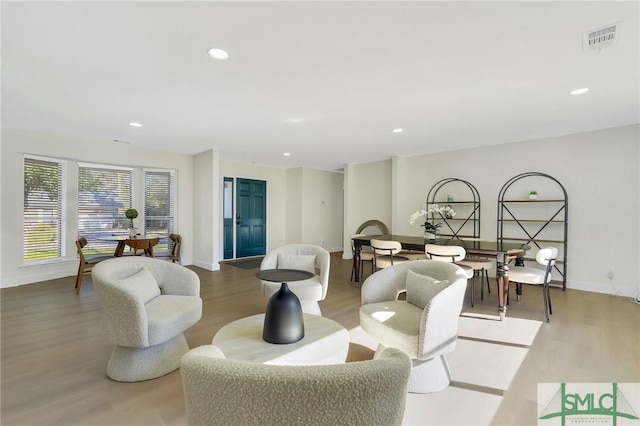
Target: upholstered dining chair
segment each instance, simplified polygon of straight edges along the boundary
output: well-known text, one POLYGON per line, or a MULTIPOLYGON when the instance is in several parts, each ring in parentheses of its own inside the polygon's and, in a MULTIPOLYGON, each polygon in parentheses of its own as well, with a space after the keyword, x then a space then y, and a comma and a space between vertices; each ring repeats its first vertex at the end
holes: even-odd
POLYGON ((359 312, 361 328, 379 342, 377 353, 388 347, 396 347, 412 357, 412 369, 408 391, 415 393, 429 393, 442 390, 450 384, 451 376, 445 355, 455 349, 457 342, 458 323, 463 303, 467 281, 465 272, 457 265, 440 261, 426 260, 417 260, 394 265, 373 274, 365 280, 361 292, 362 305, 359 312), (406 293, 406 300, 398 300, 400 293, 406 293))
POLYGON ((371 246, 373 250, 373 262, 375 270, 382 269, 404 262, 408 261, 409 259, 399 256, 402 249, 401 243, 397 241, 371 239, 371 246))
MULTIPOLYGON (((292 269, 305 270, 314 274, 311 279, 287 283, 289 288, 300 300, 302 311, 310 314, 321 315, 321 310, 318 302, 326 298, 329 283, 330 255, 328 251, 320 246, 307 244, 289 244, 274 249, 265 255, 260 266, 260 270, 273 269, 292 269)), ((281 283, 261 281, 263 295, 268 299, 281 288, 281 283)))
MULTIPOLYGON (((373 260, 374 256, 373 249, 369 246, 362 246, 360 250, 360 263, 358 268, 360 277, 355 277, 356 271, 356 267, 355 262, 352 267, 351 280, 354 281, 359 282, 362 277, 363 273, 364 262, 371 262, 371 273, 375 272, 374 271, 374 267, 373 260)), ((353 234, 351 243, 352 249, 352 254, 354 262, 356 261, 356 250, 353 238, 364 236, 367 234, 353 234)))
POLYGON ((544 304, 546 321, 549 322, 549 316, 552 312, 549 286, 552 276, 551 272, 556 262, 558 254, 558 249, 554 247, 548 247, 539 250, 536 256, 536 262, 546 268, 542 269, 522 266, 510 266, 508 271, 509 281, 515 282, 518 287, 522 284, 541 285, 544 304))
POLYGON ((474 275, 474 271, 472 267, 458 263, 466 258, 466 250, 460 246, 448 246, 433 244, 425 244, 425 252, 428 259, 454 263, 462 268, 468 280, 471 280, 471 306, 474 306, 474 284, 473 279, 474 275))
MULTIPOLYGON (((474 281, 477 274, 480 278, 481 286, 481 301, 484 297, 484 282, 486 282, 488 293, 491 293, 488 271, 494 267, 494 260, 488 258, 476 256, 464 256, 466 258, 455 263, 471 267, 474 271, 474 281)), ((470 237, 459 238, 463 241, 496 242, 493 240, 470 237)), ((472 302, 472 308, 473 306, 473 300, 472 302)))
POLYGON ((388 235, 389 231, 388 227, 380 220, 372 219, 373 220, 368 220, 362 223, 356 230, 356 234, 373 235, 388 235))
POLYGON ((182 359, 180 372, 183 384, 187 421, 188 425, 308 425, 312 426, 337 425, 401 425, 403 418, 407 395, 407 386, 412 362, 406 354, 396 348, 389 348, 381 352, 372 360, 329 365, 309 365, 299 366, 263 364, 226 359, 225 354, 214 344, 191 349, 182 359))
MULTIPOLYGON (((375 219, 371 219, 364 222, 357 228, 356 232, 352 237, 375 235, 389 235, 389 228, 381 221, 375 219)), ((374 272, 373 255, 373 249, 369 246, 361 246, 361 262, 358 268, 356 268, 355 259, 355 248, 352 240, 352 250, 354 257, 354 261, 352 265, 352 269, 351 280, 357 283, 361 280, 363 273, 363 266, 364 262, 369 261, 371 262, 371 271, 374 272), (360 277, 355 277, 356 269, 360 270, 360 277)))
POLYGON ((161 259, 169 260, 173 263, 181 264, 180 254, 180 250, 182 243, 182 239, 181 235, 172 233, 168 236, 170 243, 170 250, 166 251, 162 251, 154 250, 154 257, 161 259))
POLYGON ((75 242, 79 259, 79 266, 77 275, 76 279, 75 288, 76 294, 79 294, 82 283, 84 273, 90 272, 95 265, 102 261, 113 258, 113 255, 107 255, 85 256, 83 249, 88 243, 85 237, 78 237, 78 240, 75 242))
POLYGON ((101 262, 93 268, 92 277, 98 302, 101 308, 103 330, 107 340, 115 346, 106 368, 107 376, 116 381, 131 382, 153 379, 169 373, 179 367, 181 358, 189 349, 184 332, 198 321, 202 314, 202 301, 200 297, 200 280, 196 273, 182 266, 152 258, 140 256, 129 256, 115 258, 101 262))

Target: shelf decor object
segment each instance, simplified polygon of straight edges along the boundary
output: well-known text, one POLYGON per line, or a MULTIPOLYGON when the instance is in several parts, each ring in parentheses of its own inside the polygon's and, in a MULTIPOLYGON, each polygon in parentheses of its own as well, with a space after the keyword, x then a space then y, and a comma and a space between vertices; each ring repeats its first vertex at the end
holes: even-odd
MULTIPOLYGON (((498 196, 497 242, 520 242, 536 248, 535 253, 540 249, 550 246, 558 248, 558 256, 553 271, 561 278, 563 292, 566 288, 567 278, 567 259, 568 211, 568 198, 566 190, 560 182, 552 176, 539 172, 526 172, 513 177, 506 182, 501 189, 498 196), (537 190, 529 190, 529 198, 523 198, 523 194, 527 194, 527 188, 542 188, 545 198, 540 198, 537 190)), ((516 292, 519 297, 522 290, 517 287, 516 292)), ((524 258, 525 261, 534 261, 535 259, 524 258)))

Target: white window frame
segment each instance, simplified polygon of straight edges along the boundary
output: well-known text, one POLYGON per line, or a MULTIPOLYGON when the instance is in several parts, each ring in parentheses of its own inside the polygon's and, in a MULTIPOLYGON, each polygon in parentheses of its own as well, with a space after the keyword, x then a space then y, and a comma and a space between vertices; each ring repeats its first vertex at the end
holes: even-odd
POLYGON ((57 256, 53 258, 30 260, 25 260, 26 250, 25 238, 26 228, 26 212, 24 207, 25 201, 23 195, 22 214, 22 237, 23 245, 22 264, 27 266, 60 262, 65 260, 66 254, 66 245, 67 221, 66 210, 67 182, 67 161, 60 159, 24 153, 23 155, 22 174, 22 193, 24 194, 24 189, 25 180, 24 167, 27 159, 58 164, 60 168, 59 175, 60 182, 58 187, 59 193, 58 212, 57 217, 59 234, 58 239, 57 256))

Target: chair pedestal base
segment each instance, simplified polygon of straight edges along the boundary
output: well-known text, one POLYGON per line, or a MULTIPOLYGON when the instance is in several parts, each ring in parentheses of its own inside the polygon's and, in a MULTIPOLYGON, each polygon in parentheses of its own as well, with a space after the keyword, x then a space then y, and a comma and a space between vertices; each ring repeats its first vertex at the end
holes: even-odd
POLYGON ((135 382, 158 378, 178 369, 180 365, 181 358, 189 349, 185 336, 181 334, 164 343, 146 348, 138 348, 119 346, 115 347, 108 363, 106 372, 108 377, 116 381, 125 382, 135 382))
POLYGON ((425 361, 417 359, 410 359, 413 366, 409 380, 409 386, 408 391, 412 393, 426 393, 439 392, 448 387, 451 382, 451 374, 447 360, 444 355, 440 355, 425 361))
MULTIPOLYGON (((422 394, 438 392, 443 390, 449 386, 451 381, 451 376, 448 364, 444 355, 439 355, 427 360, 411 359, 412 363, 412 367, 408 387, 408 392, 422 394)), ((382 352, 386 347, 379 343, 375 356, 382 352)))

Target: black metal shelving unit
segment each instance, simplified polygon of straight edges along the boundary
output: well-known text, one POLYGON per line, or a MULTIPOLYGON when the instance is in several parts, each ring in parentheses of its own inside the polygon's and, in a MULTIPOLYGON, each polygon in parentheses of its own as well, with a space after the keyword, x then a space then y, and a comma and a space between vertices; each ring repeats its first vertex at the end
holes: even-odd
MULTIPOLYGON (((568 227, 568 197, 565 188, 558 180, 551 176, 540 172, 526 172, 513 177, 504 184, 499 193, 498 200, 497 235, 497 241, 520 242, 539 249, 551 245, 559 248, 558 259, 554 268, 561 277, 563 291, 566 290, 568 241, 567 235, 568 227), (554 183, 542 192, 553 194, 547 198, 533 199, 527 199, 524 189, 525 179, 531 182, 544 183, 547 178, 554 183)), ((530 258, 524 258, 530 261, 536 259, 530 258)), ((533 185, 529 184, 531 190, 533 185)))
POLYGON ((444 206, 449 205, 456 211, 456 217, 452 218, 447 218, 441 214, 439 219, 443 225, 440 230, 440 235, 458 239, 465 238, 480 238, 480 196, 476 188, 469 182, 461 179, 453 178, 447 178, 439 181, 431 187, 427 196, 427 209, 432 205, 444 206), (449 201, 447 198, 450 193, 456 193, 454 200, 449 201), (443 188, 445 188, 452 188, 448 194, 443 188), (463 190, 464 194, 459 193, 461 187, 463 190), (456 199, 461 196, 465 196, 460 200, 456 199))

